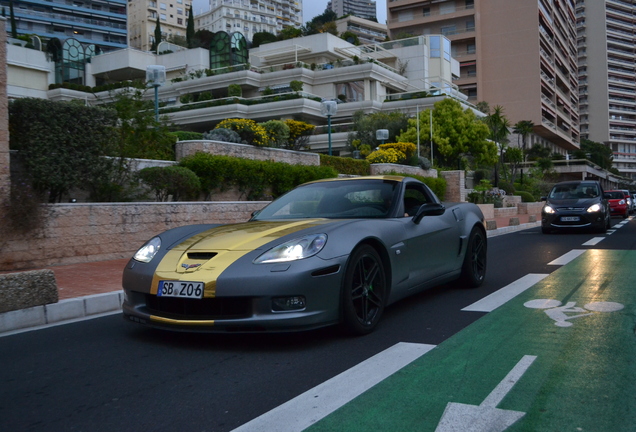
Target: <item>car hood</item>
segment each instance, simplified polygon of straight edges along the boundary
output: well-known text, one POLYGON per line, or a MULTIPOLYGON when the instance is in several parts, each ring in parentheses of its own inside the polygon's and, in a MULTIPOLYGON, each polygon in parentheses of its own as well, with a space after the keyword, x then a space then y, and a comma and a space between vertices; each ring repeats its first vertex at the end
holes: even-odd
POLYGON ((206 297, 214 296, 215 282, 219 275, 234 262, 249 252, 256 250, 271 242, 299 231, 327 224, 334 223, 334 220, 324 219, 305 219, 303 220, 273 221, 258 221, 219 226, 194 235, 182 242, 170 248, 157 266, 153 280, 151 293, 156 293, 159 280, 177 280, 200 281, 206 283, 205 292, 206 297))
POLYGON ((579 199, 565 199, 561 200, 553 199, 548 199, 547 204, 553 207, 558 208, 586 208, 590 206, 601 202, 599 198, 583 198, 579 199))

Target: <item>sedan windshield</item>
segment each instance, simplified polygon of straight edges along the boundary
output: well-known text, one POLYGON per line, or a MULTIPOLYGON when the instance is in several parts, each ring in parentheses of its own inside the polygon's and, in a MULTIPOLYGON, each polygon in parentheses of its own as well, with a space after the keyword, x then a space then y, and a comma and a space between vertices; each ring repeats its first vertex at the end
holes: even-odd
POLYGON ((561 185, 555 186, 550 193, 549 198, 558 200, 571 199, 578 199, 595 198, 599 196, 600 192, 597 186, 594 184, 577 183, 579 184, 561 185))
POLYGON ((382 218, 387 217, 392 213, 398 183, 394 181, 388 181, 377 179, 369 180, 350 180, 318 182, 299 187, 282 196, 270 204, 254 217, 253 220, 292 219, 311 218, 382 218))

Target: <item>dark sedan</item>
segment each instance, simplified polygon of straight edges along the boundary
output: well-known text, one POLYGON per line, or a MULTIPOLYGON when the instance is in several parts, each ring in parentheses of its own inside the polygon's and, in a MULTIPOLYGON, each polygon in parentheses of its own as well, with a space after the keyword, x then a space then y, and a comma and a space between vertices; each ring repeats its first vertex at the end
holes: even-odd
POLYGON ((590 180, 584 181, 570 181, 558 183, 554 186, 547 197, 541 199, 547 201, 542 210, 542 233, 549 233, 555 230, 576 229, 593 229, 600 232, 605 232, 610 226, 610 209, 602 187, 599 182, 590 180))

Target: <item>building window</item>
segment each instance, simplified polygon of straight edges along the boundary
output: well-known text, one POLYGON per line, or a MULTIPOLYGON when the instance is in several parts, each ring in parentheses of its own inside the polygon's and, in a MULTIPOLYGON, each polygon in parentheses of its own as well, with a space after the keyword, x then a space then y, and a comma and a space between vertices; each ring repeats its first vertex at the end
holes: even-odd
POLYGON ((432 36, 429 38, 430 44, 430 57, 433 58, 440 58, 441 56, 441 44, 440 37, 438 36, 432 36))
POLYGON ((177 8, 177 15, 183 15, 183 9, 181 8, 177 8))
POLYGON ((166 21, 167 19, 166 14, 160 14, 160 18, 162 21, 166 21))
POLYGON ((182 25, 183 23, 183 19, 181 18, 177 18, 177 23, 178 25, 182 25))
POLYGON ((165 3, 160 3, 160 9, 162 10, 166 10, 167 8, 165 3))
POLYGON ((431 15, 430 7, 424 7, 423 10, 423 16, 425 16, 426 17, 431 15))
POLYGON ((150 0, 148 3, 148 7, 155 8, 157 7, 157 5, 156 1, 150 0))

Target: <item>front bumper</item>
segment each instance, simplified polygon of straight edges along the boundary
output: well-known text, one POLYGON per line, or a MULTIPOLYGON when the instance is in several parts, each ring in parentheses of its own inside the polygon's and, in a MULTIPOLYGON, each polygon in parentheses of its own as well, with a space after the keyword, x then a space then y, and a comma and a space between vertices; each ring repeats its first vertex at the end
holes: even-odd
POLYGON ((341 284, 347 257, 327 261, 314 257, 282 265, 252 265, 245 269, 229 268, 216 280, 216 296, 199 299, 190 299, 159 297, 151 293, 150 286, 124 286, 123 316, 127 321, 162 329, 195 332, 241 332, 245 333, 295 331, 314 329, 335 324, 340 321, 341 284), (302 298, 304 303, 291 310, 278 310, 275 300, 282 298, 302 298))
POLYGON ((542 213, 542 227, 550 229, 570 229, 603 228, 606 222, 604 212, 599 212, 589 213, 584 210, 579 211, 561 210, 557 210, 557 212, 552 214, 542 213))

